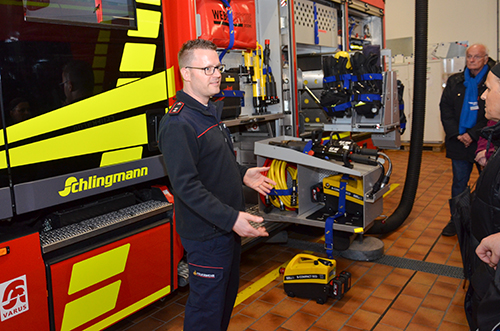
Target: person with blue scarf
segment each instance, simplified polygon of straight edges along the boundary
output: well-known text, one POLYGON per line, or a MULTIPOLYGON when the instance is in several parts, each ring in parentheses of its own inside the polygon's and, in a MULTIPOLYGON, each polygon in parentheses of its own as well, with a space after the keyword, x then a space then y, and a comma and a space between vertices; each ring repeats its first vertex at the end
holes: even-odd
MULTIPOLYGON (((440 103, 441 119, 445 132, 446 157, 451 159, 453 175, 452 192, 452 198, 463 192, 467 187, 474 164, 475 153, 480 130, 488 124, 485 117, 484 102, 480 97, 486 88, 484 83, 490 68, 494 65, 494 61, 489 59, 487 47, 481 44, 473 44, 466 50, 466 68, 463 72, 455 74, 449 77, 442 95, 440 103)), ((451 219, 441 233, 445 236, 451 236, 456 235, 455 223, 451 219)), ((453 216, 453 210, 450 211, 453 216)))

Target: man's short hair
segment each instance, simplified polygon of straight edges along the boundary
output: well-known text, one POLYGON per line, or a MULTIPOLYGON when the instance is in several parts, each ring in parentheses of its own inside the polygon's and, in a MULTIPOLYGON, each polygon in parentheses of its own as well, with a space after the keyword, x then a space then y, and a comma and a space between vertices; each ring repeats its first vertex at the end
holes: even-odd
POLYGON ((493 74, 496 79, 500 81, 500 63, 498 63, 492 67, 490 71, 491 71, 492 75, 493 74))
POLYGON ((94 84, 94 75, 92 67, 89 63, 81 60, 72 60, 64 66, 63 71, 66 76, 71 82, 75 90, 82 91, 84 94, 89 96, 93 94, 94 84))
POLYGON ((205 49, 217 51, 217 46, 211 41, 203 39, 196 39, 194 40, 190 40, 183 44, 178 54, 178 58, 179 68, 182 68, 189 64, 192 60, 193 51, 196 49, 205 49))
POLYGON ((19 104, 24 102, 29 103, 29 101, 27 98, 21 97, 17 97, 12 100, 11 101, 8 105, 7 110, 8 112, 12 112, 19 104))

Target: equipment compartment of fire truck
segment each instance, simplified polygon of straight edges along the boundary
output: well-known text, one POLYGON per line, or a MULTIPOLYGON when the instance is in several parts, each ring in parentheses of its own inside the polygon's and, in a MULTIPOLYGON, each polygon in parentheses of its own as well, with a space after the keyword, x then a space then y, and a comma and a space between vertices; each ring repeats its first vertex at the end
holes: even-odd
MULTIPOLYGON (((182 86, 177 63, 177 51, 186 40, 202 37, 215 41, 225 68, 220 93, 213 98, 225 101, 223 119, 233 135, 236 158, 242 164, 256 167, 275 160, 289 164, 281 181, 282 186, 268 199, 247 191, 248 211, 264 217, 268 231, 279 231, 292 222, 324 227, 326 222, 310 216, 318 211, 334 218, 342 212, 349 216, 336 218, 331 229, 351 234, 366 231, 382 210, 382 200, 390 174, 390 161, 375 149, 361 148, 354 141, 368 132, 377 148, 397 148, 399 144, 399 123, 398 94, 395 73, 383 68, 383 1, 233 0, 126 0, 122 1, 0 0, 0 287, 0 330, 101 330, 175 291, 181 284, 177 272, 184 253, 176 230, 169 181, 157 144, 158 124, 182 86), (339 193, 345 183, 348 195, 339 193), (339 202, 347 200, 345 212, 339 202)), ((244 237, 243 244, 250 248, 251 241, 244 237)))

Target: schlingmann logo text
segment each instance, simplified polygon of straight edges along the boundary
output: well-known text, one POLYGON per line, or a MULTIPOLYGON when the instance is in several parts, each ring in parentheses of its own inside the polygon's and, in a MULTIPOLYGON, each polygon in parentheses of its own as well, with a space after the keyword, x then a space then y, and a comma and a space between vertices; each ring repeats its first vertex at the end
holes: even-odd
POLYGON ((110 188, 114 184, 120 182, 130 180, 135 178, 147 176, 148 174, 148 168, 146 167, 139 168, 130 170, 99 177, 96 175, 89 176, 88 178, 84 178, 68 177, 65 182, 65 188, 61 191, 58 192, 61 197, 65 197, 72 193, 76 193, 89 190, 100 187, 110 188))

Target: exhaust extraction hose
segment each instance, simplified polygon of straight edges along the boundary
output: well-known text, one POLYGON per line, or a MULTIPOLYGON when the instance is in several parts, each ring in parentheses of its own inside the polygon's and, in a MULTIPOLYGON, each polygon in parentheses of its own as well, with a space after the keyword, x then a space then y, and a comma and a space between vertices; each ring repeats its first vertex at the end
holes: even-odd
POLYGON ((382 221, 376 221, 372 228, 367 232, 370 234, 383 234, 391 232, 397 229, 406 219, 412 210, 417 190, 419 179, 422 155, 425 118, 426 86, 427 58, 428 36, 428 0, 415 0, 415 49, 414 82, 413 112, 410 148, 407 171, 403 193, 399 205, 392 215, 382 221))

